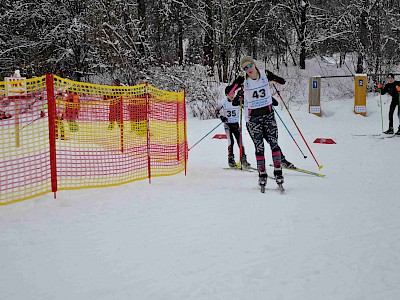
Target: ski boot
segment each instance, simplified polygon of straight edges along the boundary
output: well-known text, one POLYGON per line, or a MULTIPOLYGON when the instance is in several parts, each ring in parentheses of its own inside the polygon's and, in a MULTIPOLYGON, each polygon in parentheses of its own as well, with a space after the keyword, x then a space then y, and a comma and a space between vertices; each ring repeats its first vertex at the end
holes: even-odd
POLYGON ((241 159, 241 166, 244 168, 248 168, 250 167, 250 163, 248 163, 247 158, 247 157, 244 153, 241 159))
POLYGON ((228 165, 233 168, 236 167, 237 167, 234 156, 235 155, 232 154, 228 155, 228 165))
POLYGON ((278 186, 278 189, 282 192, 284 192, 283 184, 284 182, 284 178, 282 174, 282 169, 275 169, 274 172, 275 180, 278 186))
POLYGON ((400 125, 398 129, 398 130, 395 134, 396 136, 400 136, 400 125))
POLYGON ((289 169, 295 169, 295 168, 294 164, 290 162, 287 160, 286 159, 284 156, 281 161, 282 168, 283 167, 289 169))
POLYGON ((393 127, 389 127, 390 128, 386 131, 382 133, 386 134, 394 134, 394 132, 393 127))
POLYGON ((268 176, 265 170, 263 171, 259 171, 259 179, 258 183, 260 187, 262 193, 265 193, 265 189, 267 181, 268 176))

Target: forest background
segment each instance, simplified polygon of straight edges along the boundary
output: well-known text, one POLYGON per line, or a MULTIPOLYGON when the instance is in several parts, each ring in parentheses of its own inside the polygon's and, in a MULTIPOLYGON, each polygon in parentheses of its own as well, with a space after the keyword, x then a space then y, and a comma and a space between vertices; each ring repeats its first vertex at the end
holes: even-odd
POLYGON ((110 85, 114 77, 129 85, 135 85, 141 76, 146 76, 152 84, 159 88, 171 90, 186 89, 188 106, 195 117, 208 118, 213 115, 213 109, 221 95, 221 84, 232 81, 240 71, 238 63, 241 56, 251 55, 265 67, 293 81, 292 88, 288 88, 286 96, 289 101, 295 99, 298 85, 306 85, 307 81, 298 80, 307 76, 307 60, 315 58, 332 62, 343 71, 340 75, 368 74, 370 90, 377 82, 384 81, 387 73, 394 70, 398 64, 400 55, 400 0, 195 0, 37 0, 33 2, 22 0, 1 1, 0 10, 0 80, 18 70, 27 78, 50 73, 75 80, 110 85))

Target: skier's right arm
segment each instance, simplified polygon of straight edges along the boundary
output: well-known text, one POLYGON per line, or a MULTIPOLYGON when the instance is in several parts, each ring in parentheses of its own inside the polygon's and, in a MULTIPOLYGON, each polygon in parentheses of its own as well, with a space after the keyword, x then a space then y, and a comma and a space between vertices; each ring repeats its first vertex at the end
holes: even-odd
POLYGON ((217 118, 220 118, 221 114, 220 111, 223 107, 223 105, 218 105, 217 108, 216 108, 214 113, 217 118))
POLYGON ((215 111, 215 115, 218 119, 219 117, 222 122, 227 122, 228 119, 222 114, 219 112, 223 109, 223 105, 219 105, 216 109, 215 111))

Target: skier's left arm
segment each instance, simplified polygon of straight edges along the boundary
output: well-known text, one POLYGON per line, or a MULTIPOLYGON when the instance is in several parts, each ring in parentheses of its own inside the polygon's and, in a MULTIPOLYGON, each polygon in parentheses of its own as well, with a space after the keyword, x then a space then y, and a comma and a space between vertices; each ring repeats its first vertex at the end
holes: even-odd
POLYGON ((284 84, 286 83, 286 80, 283 78, 276 75, 270 71, 266 70, 266 74, 269 81, 273 81, 283 85, 284 84))

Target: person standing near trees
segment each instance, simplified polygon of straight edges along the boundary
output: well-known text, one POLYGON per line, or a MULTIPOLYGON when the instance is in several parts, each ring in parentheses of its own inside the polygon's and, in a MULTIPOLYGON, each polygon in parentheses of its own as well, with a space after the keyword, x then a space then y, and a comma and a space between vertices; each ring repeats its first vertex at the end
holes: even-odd
MULTIPOLYGON (((114 122, 116 122, 121 129, 121 120, 122 116, 121 105, 121 96, 120 96, 118 91, 117 90, 113 90, 113 91, 116 95, 105 97, 107 96, 103 97, 110 102, 109 105, 109 121, 108 130, 112 130, 114 127, 114 122)), ((113 84, 115 86, 120 86, 122 85, 119 79, 118 78, 114 79, 113 84)))
MULTIPOLYGON (((400 118, 399 93, 396 87, 400 87, 400 82, 395 80, 395 76, 393 73, 389 73, 387 78, 387 82, 382 89, 382 84, 378 84, 378 88, 380 91, 381 95, 383 95, 387 93, 392 97, 392 99, 389 110, 389 126, 388 130, 383 133, 387 134, 394 134, 393 118, 394 112, 397 105, 398 109, 397 112, 399 121, 400 123, 400 118)), ((400 124, 399 122, 398 132, 397 130, 396 135, 400 135, 400 124)))
POLYGON ((282 172, 282 161, 281 152, 278 143, 278 129, 274 114, 272 97, 269 84, 269 81, 274 81, 281 84, 285 84, 285 80, 271 72, 258 69, 253 58, 249 56, 243 56, 240 61, 241 68, 246 72, 245 77, 241 76, 237 77, 232 84, 243 85, 244 91, 244 95, 245 107, 248 107, 247 111, 249 118, 248 122, 249 132, 254 143, 257 166, 259 174, 259 184, 261 187, 261 192, 265 190, 267 175, 265 163, 265 156, 264 139, 269 143, 272 153, 272 157, 274 168, 274 176, 276 182, 280 188, 284 182, 284 178, 282 172))
POLYGON ((80 107, 79 101, 79 97, 76 91, 74 92, 70 90, 67 91, 67 96, 65 106, 65 118, 67 121, 71 132, 75 132, 79 129, 77 121, 79 115, 80 107))
MULTIPOLYGON (((131 132, 135 132, 139 137, 147 137, 147 118, 146 97, 143 95, 138 95, 140 96, 129 100, 128 103, 128 109, 131 125, 131 132)), ((141 85, 148 83, 147 77, 143 75, 139 79, 138 84, 141 85)), ((146 89, 146 87, 143 88, 146 89)))
POLYGON ((59 91, 55 97, 56 108, 55 123, 55 133, 56 139, 66 140, 64 124, 63 119, 64 121, 64 116, 66 113, 66 109, 65 104, 66 106, 66 101, 64 101, 63 93, 59 91))

